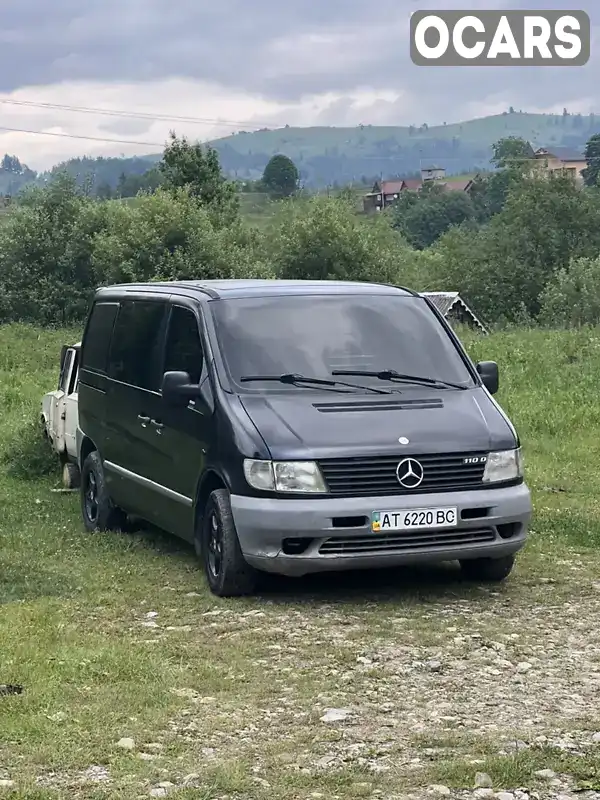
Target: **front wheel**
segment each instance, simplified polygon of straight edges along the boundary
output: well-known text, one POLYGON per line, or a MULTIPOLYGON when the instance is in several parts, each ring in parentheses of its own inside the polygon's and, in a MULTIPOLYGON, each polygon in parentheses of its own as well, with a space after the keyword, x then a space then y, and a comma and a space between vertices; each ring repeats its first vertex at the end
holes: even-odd
POLYGON ((98 452, 94 451, 88 455, 85 460, 81 474, 80 493, 82 516, 85 527, 88 531, 93 532, 112 530, 123 530, 126 522, 126 514, 114 505, 107 490, 102 462, 98 452))
POLYGON ((510 574, 513 568, 515 561, 515 555, 511 555, 499 558, 485 558, 460 561, 462 571, 466 578, 473 581, 492 582, 500 582, 506 579, 510 574))
POLYGON ((212 492, 208 499, 201 520, 199 549, 208 584, 212 593, 221 597, 229 597, 249 595, 253 593, 257 585, 257 572, 245 561, 240 547, 231 509, 228 490, 219 489, 212 492))

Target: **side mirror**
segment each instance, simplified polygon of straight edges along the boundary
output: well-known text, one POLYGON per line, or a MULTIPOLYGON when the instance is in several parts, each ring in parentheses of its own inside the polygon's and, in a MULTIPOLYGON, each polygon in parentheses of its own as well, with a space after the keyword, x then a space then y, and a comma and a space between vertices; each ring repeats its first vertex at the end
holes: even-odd
POLYGON ((200 389, 199 385, 192 384, 189 374, 186 372, 173 371, 164 373, 162 384, 162 396, 165 403, 171 406, 185 408, 191 400, 196 399, 200 393, 200 389))
POLYGON ((492 361, 487 361, 483 362, 479 362, 476 366, 477 371, 481 377, 483 384, 492 395, 498 392, 499 384, 499 375, 497 363, 492 361))

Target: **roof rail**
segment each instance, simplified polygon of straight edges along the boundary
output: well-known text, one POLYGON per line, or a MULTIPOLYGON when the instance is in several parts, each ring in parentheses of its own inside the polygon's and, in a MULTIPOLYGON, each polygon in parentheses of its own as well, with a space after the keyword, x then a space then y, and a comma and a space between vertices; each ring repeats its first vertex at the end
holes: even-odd
POLYGON ((164 287, 168 287, 186 289, 195 289, 204 293, 212 299, 220 299, 220 295, 213 289, 194 282, 185 283, 180 281, 158 281, 154 282, 134 282, 99 286, 96 291, 100 292, 104 290, 121 289, 128 291, 151 291, 155 288, 164 287))
POLYGON ((212 299, 220 299, 220 295, 213 289, 194 282, 189 283, 177 282, 172 282, 173 287, 184 288, 188 289, 193 288, 198 290, 204 293, 212 299))
POLYGON ((417 297, 421 297, 420 293, 406 287, 388 283, 380 282, 371 282, 375 285, 379 285, 397 289, 404 291, 410 295, 417 297))

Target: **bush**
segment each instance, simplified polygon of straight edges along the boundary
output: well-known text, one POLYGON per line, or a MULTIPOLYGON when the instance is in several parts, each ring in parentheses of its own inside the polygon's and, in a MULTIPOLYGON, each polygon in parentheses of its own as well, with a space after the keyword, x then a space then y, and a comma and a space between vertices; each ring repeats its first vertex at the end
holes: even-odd
POLYGON ((97 277, 90 265, 90 251, 95 233, 106 224, 104 210, 101 205, 81 195, 73 178, 60 174, 48 187, 28 191, 20 205, 16 206, 0 229, 0 322, 19 321, 66 325, 81 318, 97 283, 97 277))
POLYGON ((412 286, 423 282, 422 266, 424 262, 391 226, 386 216, 366 219, 358 216, 351 204, 343 198, 317 196, 303 201, 284 201, 282 207, 265 233, 265 257, 270 259, 277 274, 286 279, 343 280, 384 282, 412 286))
POLYGON ((239 220, 226 227, 215 224, 209 211, 203 207, 184 189, 168 191, 159 188, 154 195, 141 195, 134 204, 123 204, 118 201, 107 202, 109 225, 95 237, 93 252, 93 269, 105 283, 157 280, 232 278, 239 277, 267 277, 273 274, 260 259, 260 234, 248 228, 239 220))
POLYGON ((492 322, 502 319, 513 323, 524 314, 536 320, 541 311, 541 295, 560 270, 567 268, 572 258, 597 256, 600 251, 600 193, 579 190, 570 178, 561 176, 527 178, 512 184, 505 206, 488 224, 476 232, 461 228, 452 229, 442 236, 434 250, 442 257, 445 272, 444 279, 445 287, 460 291, 486 319, 492 322))
POLYGON ((560 270, 546 288, 541 297, 542 308, 539 320, 549 326, 577 327, 600 324, 600 256, 594 259, 582 258, 573 260, 567 269, 560 270))

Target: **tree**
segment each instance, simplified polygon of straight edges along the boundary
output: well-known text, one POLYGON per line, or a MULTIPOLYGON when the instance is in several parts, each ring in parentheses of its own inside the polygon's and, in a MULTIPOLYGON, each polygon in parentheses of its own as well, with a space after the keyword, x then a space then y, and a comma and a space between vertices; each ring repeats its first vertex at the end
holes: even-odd
POLYGON ((119 182, 118 195, 123 198, 134 197, 141 192, 152 193, 156 191, 163 182, 163 176, 158 167, 153 167, 140 175, 136 174, 130 174, 126 176, 119 182))
POLYGON ((600 186, 599 178, 600 174, 600 134, 595 134, 587 141, 585 152, 585 159, 588 166, 583 170, 582 175, 586 186, 600 186))
POLYGON ((411 202, 410 207, 406 207, 406 202, 394 208, 394 225, 404 236, 410 245, 418 249, 424 249, 432 244, 451 227, 475 218, 475 209, 470 198, 466 193, 433 189, 419 196, 417 201, 411 202))
POLYGON ((37 179, 37 174, 27 166, 21 163, 18 157, 5 154, 0 163, 0 193, 10 196, 15 195, 26 186, 33 183, 37 179))
POLYGON ((511 136, 502 138, 492 145, 493 156, 490 160, 493 165, 497 168, 516 167, 522 167, 524 161, 533 158, 533 150, 529 142, 520 137, 511 136))
POLYGON ((596 257, 600 251, 600 193, 580 191, 570 177, 563 175, 541 175, 527 178, 511 184, 504 209, 476 233, 459 228, 452 229, 440 239, 435 247, 445 269, 445 285, 463 293, 489 321, 502 319, 516 322, 524 310, 531 318, 537 318, 541 307, 541 294, 560 270, 567 268, 572 258, 596 257))
POLYGON ((163 186, 168 190, 186 189, 199 203, 212 213, 214 219, 220 219, 225 225, 231 222, 239 215, 239 198, 235 184, 224 177, 221 170, 218 153, 214 148, 198 143, 191 143, 184 137, 179 139, 173 131, 165 148, 159 168, 164 180, 163 186))
POLYGON ((95 193, 97 198, 103 200, 107 200, 112 198, 112 190, 110 186, 107 182, 99 183, 95 193))
POLYGON ((272 157, 267 164, 263 172, 262 183, 265 188, 273 198, 289 197, 296 193, 298 189, 299 177, 298 169, 292 160, 283 154, 279 154, 272 157))
POLYGON ((14 174, 21 174, 23 170, 20 160, 15 156, 10 156, 9 154, 5 154, 0 163, 0 169, 6 172, 10 172, 14 174))

